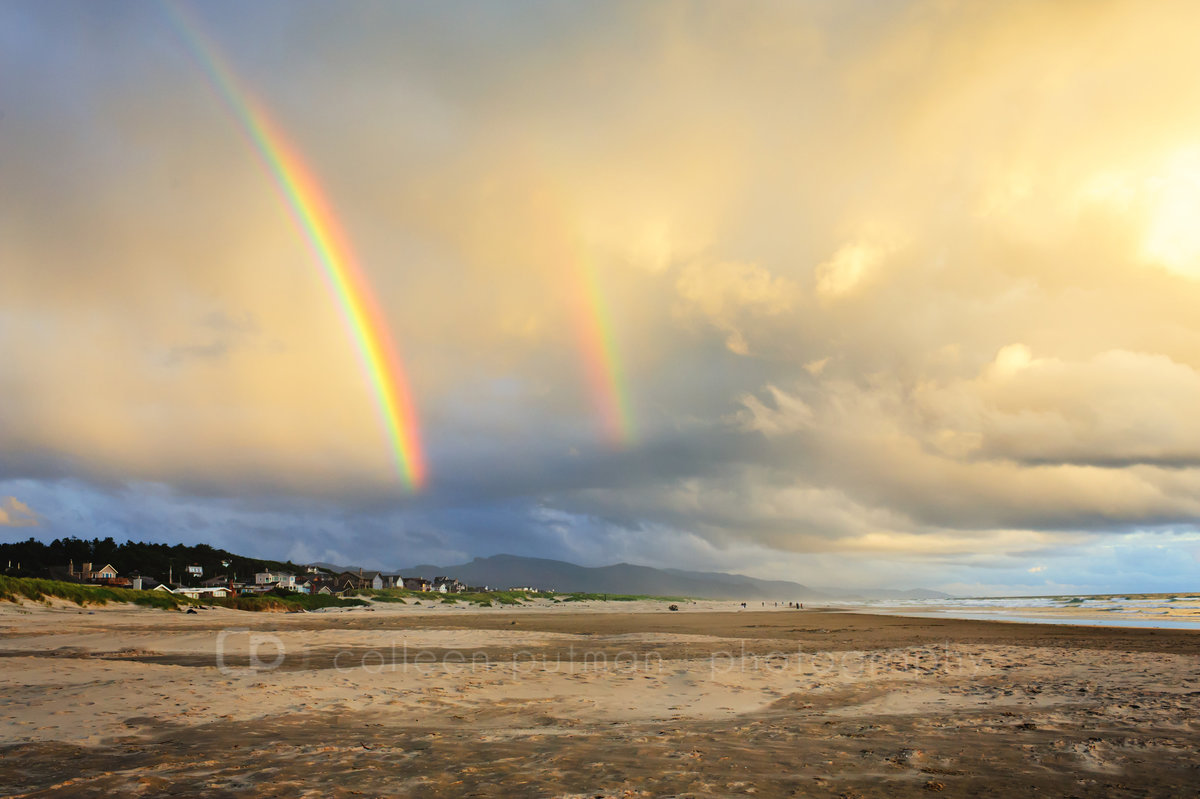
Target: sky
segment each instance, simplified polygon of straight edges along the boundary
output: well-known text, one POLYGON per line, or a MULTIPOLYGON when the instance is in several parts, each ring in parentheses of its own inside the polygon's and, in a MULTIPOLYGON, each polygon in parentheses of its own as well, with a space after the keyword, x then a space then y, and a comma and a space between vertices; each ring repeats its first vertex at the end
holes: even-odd
POLYGON ((1200 5, 1188 2, 593 2, 75 2, 0 3, 0 541, 73 536, 210 544, 248 555, 393 568, 500 554, 736 572, 823 587, 931 587, 965 595, 1200 589, 1200 210, 1200 5))

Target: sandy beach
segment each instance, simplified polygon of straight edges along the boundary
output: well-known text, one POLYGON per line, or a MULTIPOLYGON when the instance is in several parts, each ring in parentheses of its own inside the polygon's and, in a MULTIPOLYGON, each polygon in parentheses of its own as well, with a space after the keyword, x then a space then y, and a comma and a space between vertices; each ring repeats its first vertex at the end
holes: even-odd
POLYGON ((0 609, 0 747, 0 794, 15 796, 553 796, 576 797, 673 796, 1177 796, 1194 794, 1199 784, 1200 632, 927 619, 702 602, 669 613, 661 603, 537 603, 512 609, 393 604, 309 614, 271 614, 212 609, 190 614, 147 609, 4 604, 0 609))

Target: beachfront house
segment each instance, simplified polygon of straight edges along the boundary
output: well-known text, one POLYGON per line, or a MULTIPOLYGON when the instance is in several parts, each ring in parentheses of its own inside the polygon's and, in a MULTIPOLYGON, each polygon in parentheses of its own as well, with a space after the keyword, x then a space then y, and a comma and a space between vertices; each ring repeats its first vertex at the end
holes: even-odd
POLYGON ((176 589, 173 593, 195 599, 208 598, 223 598, 229 596, 229 589, 224 586, 217 586, 213 587, 181 587, 176 589))
POLYGON ((82 582, 102 582, 117 579, 117 570, 109 563, 98 569, 92 569, 93 564, 89 562, 82 563, 77 571, 71 561, 67 569, 67 574, 71 580, 76 580, 82 582))
POLYGON ((459 593, 463 591, 466 586, 458 580, 447 576, 439 576, 434 578, 433 586, 435 591, 442 593, 459 593))
POLYGON ((284 572, 267 571, 255 574, 255 585, 262 586, 278 587, 290 590, 295 590, 296 586, 296 580, 295 575, 284 572))
POLYGON ((408 590, 426 592, 432 590, 432 586, 429 580, 417 577, 407 577, 402 579, 403 587, 408 590))
POLYGON ((152 577, 142 575, 136 570, 128 575, 129 587, 135 590, 151 590, 155 588, 159 585, 158 581, 152 577))
POLYGON ((356 572, 345 571, 338 575, 336 583, 340 590, 372 589, 379 590, 383 589, 385 585, 382 573, 377 571, 365 571, 360 570, 356 572))

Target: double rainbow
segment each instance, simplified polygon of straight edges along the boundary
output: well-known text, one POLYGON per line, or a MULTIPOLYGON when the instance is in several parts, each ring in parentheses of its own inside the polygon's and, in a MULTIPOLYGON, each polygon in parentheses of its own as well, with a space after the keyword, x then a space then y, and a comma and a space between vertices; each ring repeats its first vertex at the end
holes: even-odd
POLYGON ((351 246, 314 175, 250 92, 239 83, 218 49, 179 5, 167 3, 167 9, 177 31, 219 95, 243 129, 267 167, 297 225, 313 251, 345 321, 372 390, 400 478, 411 491, 424 486, 426 473, 415 412, 402 363, 384 317, 351 246))

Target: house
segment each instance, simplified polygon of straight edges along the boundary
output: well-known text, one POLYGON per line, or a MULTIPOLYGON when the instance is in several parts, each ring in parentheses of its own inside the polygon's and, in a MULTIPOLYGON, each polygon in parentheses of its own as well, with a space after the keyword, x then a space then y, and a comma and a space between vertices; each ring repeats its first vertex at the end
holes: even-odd
POLYGON ((175 590, 173 593, 195 599, 199 599, 204 597, 217 598, 223 598, 229 596, 229 588, 222 586, 215 587, 201 587, 197 588, 189 587, 181 587, 175 590))
POLYGON ((403 588, 404 578, 398 573, 394 573, 390 574, 382 572, 381 577, 383 583, 382 587, 386 589, 391 588, 403 588))
POLYGON ((255 584, 259 586, 266 586, 277 587, 294 590, 296 586, 296 580, 295 575, 284 572, 279 572, 268 571, 255 574, 255 584))
POLYGON ((377 571, 364 571, 360 570, 356 572, 345 571, 338 575, 335 583, 343 590, 373 589, 380 590, 385 587, 382 573, 377 571))
POLYGON ((432 590, 432 586, 429 580, 417 577, 409 577, 407 578, 402 578, 403 587, 408 590, 426 592, 432 590))
POLYGON ((136 570, 129 575, 130 583, 130 587, 136 590, 151 590, 157 587, 159 583, 155 578, 148 576, 143 576, 136 570))
POLYGON ((99 569, 93 569, 93 564, 89 562, 82 563, 79 571, 75 570, 72 561, 68 566, 67 573, 71 579, 83 582, 102 582, 117 579, 117 570, 110 564, 106 564, 99 569))
POLYGON ((456 579, 445 576, 439 576, 434 578, 433 584, 434 590, 443 593, 460 593, 467 587, 456 579))

